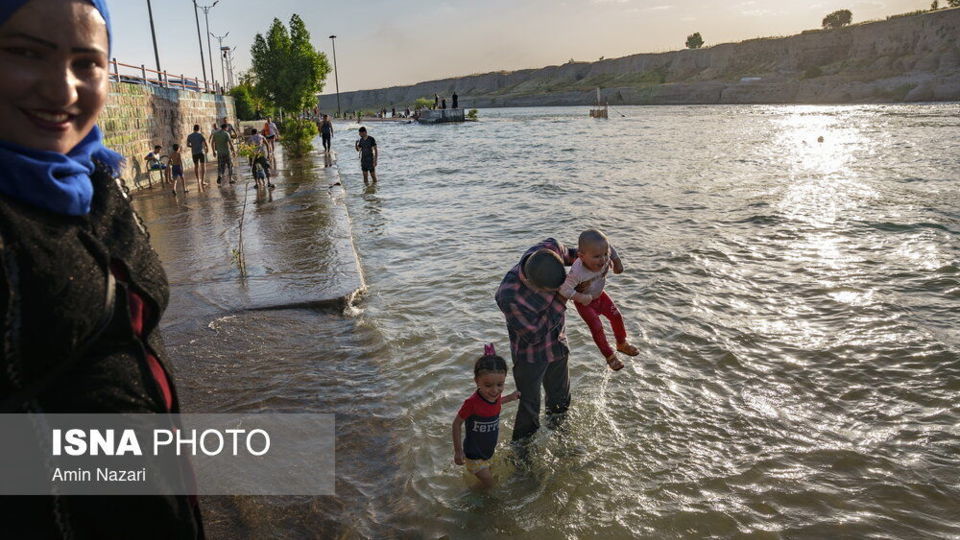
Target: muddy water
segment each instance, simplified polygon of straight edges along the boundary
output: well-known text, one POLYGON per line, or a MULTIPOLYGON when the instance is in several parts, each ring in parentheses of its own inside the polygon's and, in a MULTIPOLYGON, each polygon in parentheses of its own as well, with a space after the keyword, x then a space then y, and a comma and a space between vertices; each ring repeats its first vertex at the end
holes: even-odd
MULTIPOLYGON (((266 531, 302 535, 491 537, 501 535, 541 538, 727 536, 753 532, 794 537, 862 536, 939 537, 960 534, 960 404, 960 336, 956 329, 960 291, 960 105, 814 107, 762 106, 623 108, 608 121, 589 120, 581 108, 481 110, 482 122, 441 126, 369 124, 381 151, 378 186, 363 186, 347 124, 338 124, 334 141, 369 291, 348 314, 318 310, 285 310, 206 317, 189 308, 164 324, 193 410, 306 410, 338 414, 338 497, 302 500, 236 499, 211 501, 214 527, 258 537, 266 531), (576 312, 568 313, 573 405, 563 432, 540 432, 530 462, 519 468, 501 461, 502 486, 489 496, 472 493, 452 460, 449 427, 458 406, 472 392, 470 369, 484 341, 509 350, 502 318, 492 300, 496 285, 527 247, 549 235, 570 243, 587 226, 604 229, 621 252, 627 270, 607 285, 642 353, 617 374, 608 371, 576 312)), ((507 405, 498 454, 508 458, 514 407, 507 405)), ((300 224, 284 231, 293 238, 304 231, 300 224)))

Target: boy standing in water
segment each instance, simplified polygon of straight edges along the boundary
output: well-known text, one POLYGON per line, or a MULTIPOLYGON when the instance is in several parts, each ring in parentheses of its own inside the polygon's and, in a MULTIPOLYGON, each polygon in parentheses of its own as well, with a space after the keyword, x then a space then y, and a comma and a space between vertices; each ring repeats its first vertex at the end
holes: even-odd
POLYGON ((604 290, 607 274, 611 269, 615 275, 623 272, 623 265, 616 251, 609 243, 606 236, 600 231, 592 229, 581 233, 578 243, 578 258, 573 263, 559 292, 564 299, 574 299, 575 307, 590 329, 595 342, 610 368, 617 371, 623 368, 623 364, 617 357, 615 352, 608 343, 600 316, 605 316, 610 320, 616 339, 618 351, 631 356, 638 356, 639 350, 627 341, 627 335, 622 317, 617 307, 604 290))
POLYGON ((329 152, 331 148, 331 141, 333 133, 333 125, 327 114, 323 114, 323 119, 319 127, 322 140, 322 144, 325 152, 329 152))
POLYGON ((363 174, 364 183, 368 184, 368 173, 374 183, 377 182, 376 170, 378 151, 376 142, 373 137, 368 135, 365 127, 360 127, 359 130, 360 139, 356 142, 355 147, 360 154, 361 169, 363 174))

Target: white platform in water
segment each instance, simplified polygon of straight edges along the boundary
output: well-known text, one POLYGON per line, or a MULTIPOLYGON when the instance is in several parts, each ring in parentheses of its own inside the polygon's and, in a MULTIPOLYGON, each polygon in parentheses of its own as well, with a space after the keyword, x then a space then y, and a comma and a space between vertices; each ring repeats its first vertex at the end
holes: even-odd
POLYGON ((457 108, 455 109, 442 109, 430 110, 432 109, 421 110, 418 120, 421 123, 465 122, 464 108, 457 108))

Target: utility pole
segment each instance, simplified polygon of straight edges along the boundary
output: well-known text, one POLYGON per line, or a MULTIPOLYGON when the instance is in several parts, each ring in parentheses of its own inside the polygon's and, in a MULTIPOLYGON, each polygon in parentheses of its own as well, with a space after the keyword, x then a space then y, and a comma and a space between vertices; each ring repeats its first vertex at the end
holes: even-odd
POLYGON ((337 99, 337 113, 338 117, 342 116, 340 104, 339 92, 339 88, 336 56, 335 43, 336 35, 331 35, 330 38, 332 42, 333 46, 333 51, 335 74, 336 93, 337 99))
POLYGON ((198 7, 196 1, 197 0, 193 0, 195 10, 195 14, 198 37, 199 49, 200 49, 201 63, 203 74, 205 90, 206 90, 206 67, 203 54, 202 47, 202 39, 200 30, 198 12, 198 7))
POLYGON ((212 54, 210 36, 211 34, 209 28, 209 20, 208 15, 210 10, 218 4, 220 0, 215 0, 210 6, 199 6, 203 11, 205 15, 205 21, 207 34, 208 48, 208 55, 211 71, 210 75, 213 81, 214 89, 216 89, 216 85, 215 72, 212 59, 212 54))
MULTIPOLYGON (((218 39, 219 45, 221 64, 222 78, 222 82, 225 87, 227 85, 226 81, 227 81, 224 64, 224 59, 226 55, 224 46, 223 45, 223 40, 228 36, 230 32, 228 32, 222 36, 218 36, 215 34, 210 33, 214 38, 218 39)), ((225 48, 229 51, 229 47, 225 48)))
POLYGON ((235 85, 233 67, 233 54, 236 49, 225 46, 220 48, 223 54, 223 57, 226 61, 227 77, 228 83, 228 87, 232 89, 235 85))
MULTIPOLYGON (((152 14, 152 8, 150 0, 147 0, 148 13, 149 17, 152 38, 158 75, 158 78, 162 79, 161 70, 158 52, 157 42, 155 32, 154 22, 152 14)), ((119 77, 118 80, 119 83, 119 77)))

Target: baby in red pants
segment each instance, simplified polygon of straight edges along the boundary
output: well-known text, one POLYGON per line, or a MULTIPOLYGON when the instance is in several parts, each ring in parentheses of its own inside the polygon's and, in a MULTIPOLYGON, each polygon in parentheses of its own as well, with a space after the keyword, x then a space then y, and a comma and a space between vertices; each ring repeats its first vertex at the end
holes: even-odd
POLYGON ((630 356, 639 355, 638 349, 629 343, 621 314, 612 300, 604 291, 607 273, 611 270, 616 274, 622 273, 623 269, 622 263, 616 251, 609 243, 606 236, 600 231, 591 229, 581 233, 578 244, 578 258, 573 264, 559 292, 566 299, 573 299, 577 310, 590 329, 594 340, 607 362, 610 368, 616 371, 623 368, 623 364, 617 357, 606 338, 600 315, 607 317, 613 329, 617 344, 616 350, 630 356))

